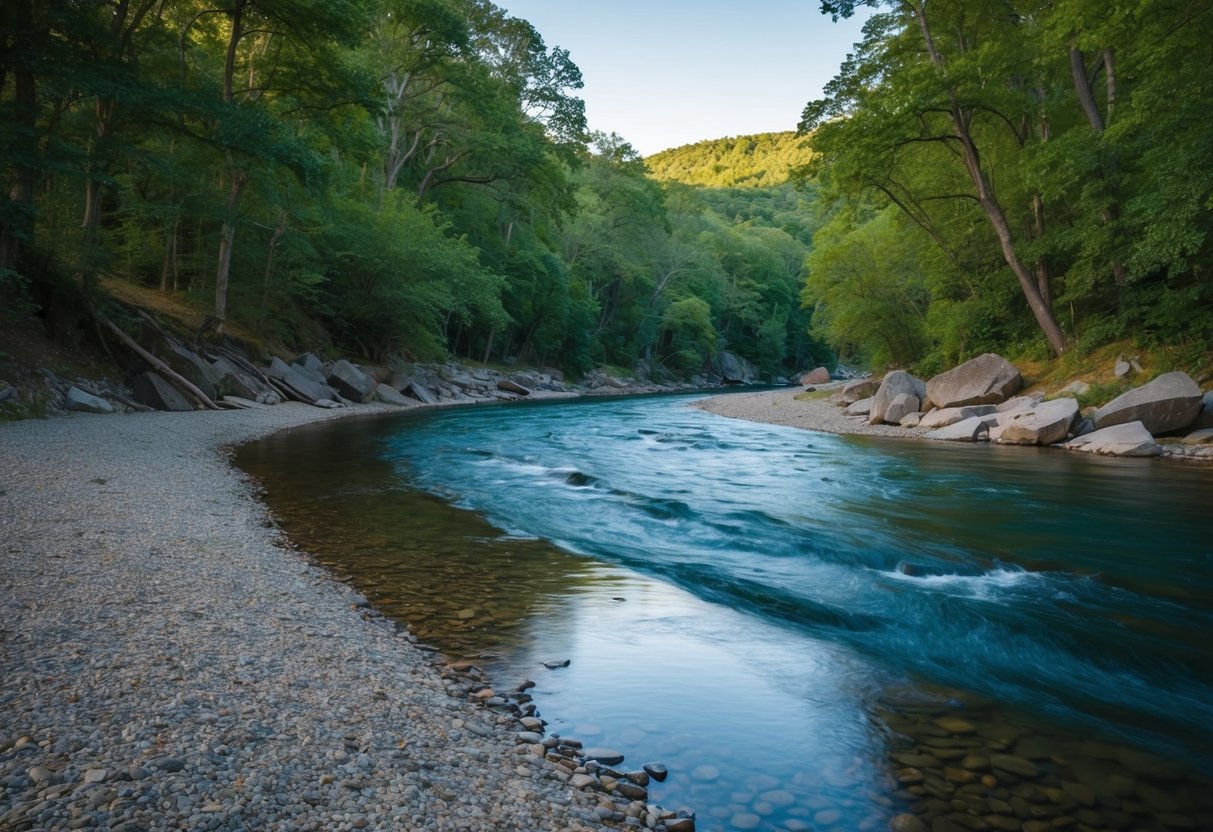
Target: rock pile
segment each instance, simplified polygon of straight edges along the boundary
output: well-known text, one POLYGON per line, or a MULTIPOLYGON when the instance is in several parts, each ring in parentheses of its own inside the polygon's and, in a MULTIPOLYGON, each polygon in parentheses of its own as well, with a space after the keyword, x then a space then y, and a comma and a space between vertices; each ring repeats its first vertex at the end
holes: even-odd
MULTIPOLYGON (((594 813, 603 821, 671 832, 695 832, 695 814, 689 809, 673 811, 648 803, 650 780, 663 781, 669 774, 661 763, 649 763, 638 769, 619 768, 626 758, 623 754, 608 748, 585 747, 579 739, 545 733, 546 722, 541 719, 528 691, 535 683, 526 679, 507 693, 498 693, 489 686, 484 672, 473 663, 464 661, 450 664, 442 671, 449 694, 464 696, 494 715, 497 727, 513 731, 519 756, 544 760, 553 765, 556 776, 592 804, 594 813)), ((466 723, 462 726, 474 734, 489 729, 466 723)), ((549 667, 566 666, 566 662, 551 662, 549 667)))
POLYGON ((1024 385, 1019 371, 1001 356, 985 354, 923 382, 906 371, 892 371, 879 382, 867 379, 847 383, 831 400, 846 408, 847 415, 864 417, 870 425, 887 424, 927 430, 925 438, 941 441, 982 442, 1023 445, 1058 446, 1072 450, 1123 456, 1178 456, 1213 459, 1213 434, 1194 432, 1180 443, 1161 444, 1154 437, 1204 427, 1206 417, 1213 427, 1213 393, 1203 395, 1198 385, 1184 372, 1169 372, 1116 398, 1101 407, 1083 414, 1076 398, 1066 397, 1046 401, 1039 396, 1012 397, 1024 385))
POLYGON ((1206 778, 1185 767, 1130 748, 1108 745, 1092 740, 1075 743, 990 714, 919 705, 899 704, 897 713, 885 715, 895 741, 890 760, 896 783, 895 794, 910 810, 893 817, 888 827, 896 832, 962 832, 968 829, 1012 832, 1049 832, 1060 829, 1204 829, 1213 821, 1213 801, 1206 778))

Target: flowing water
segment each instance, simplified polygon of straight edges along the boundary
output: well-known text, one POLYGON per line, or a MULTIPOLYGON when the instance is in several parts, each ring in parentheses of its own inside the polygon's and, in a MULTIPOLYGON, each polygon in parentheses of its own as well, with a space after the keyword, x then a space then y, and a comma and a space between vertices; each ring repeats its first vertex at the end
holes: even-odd
POLYGON ((501 689, 528 678, 547 730, 626 753, 625 769, 660 760, 672 771, 668 782, 651 785, 651 801, 698 810, 698 829, 874 829, 903 810, 966 828, 1213 828, 1207 776, 1213 760, 1213 469, 1154 460, 1110 460, 1038 449, 938 445, 828 435, 726 419, 691 408, 686 396, 433 411, 386 419, 350 420, 281 434, 242 449, 237 460, 263 483, 271 509, 293 540, 364 590, 375 605, 452 658, 475 658, 501 689), (549 671, 542 662, 566 660, 569 666, 549 671))

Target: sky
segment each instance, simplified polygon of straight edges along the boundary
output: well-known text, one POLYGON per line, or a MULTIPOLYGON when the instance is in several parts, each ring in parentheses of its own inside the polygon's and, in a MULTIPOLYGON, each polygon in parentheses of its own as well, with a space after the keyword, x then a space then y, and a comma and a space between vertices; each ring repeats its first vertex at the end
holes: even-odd
POLYGON ((585 101, 590 129, 617 133, 646 156, 661 150, 707 139, 795 129, 805 103, 819 96, 861 34, 858 18, 836 23, 820 12, 818 0, 495 0, 512 15, 529 21, 549 45, 565 48, 582 71, 585 87, 578 93, 585 101))

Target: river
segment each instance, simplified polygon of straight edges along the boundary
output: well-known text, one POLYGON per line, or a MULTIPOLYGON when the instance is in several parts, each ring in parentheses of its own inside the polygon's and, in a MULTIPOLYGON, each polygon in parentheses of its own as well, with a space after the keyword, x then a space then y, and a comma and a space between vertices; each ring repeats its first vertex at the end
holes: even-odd
POLYGON ((883 829, 892 815, 909 810, 982 830, 1006 821, 1112 828, 1213 828, 1207 774, 1213 766, 1213 481, 1208 468, 1156 460, 1110 460, 1044 449, 959 446, 829 435, 726 419, 689 407, 690 398, 674 396, 438 410, 380 419, 353 419, 281 434, 242 449, 237 462, 261 481, 272 512, 294 541, 361 588, 376 606, 453 659, 473 659, 505 690, 526 679, 548 730, 627 754, 626 769, 659 760, 672 776, 651 788, 651 801, 698 811, 698 829, 883 829))

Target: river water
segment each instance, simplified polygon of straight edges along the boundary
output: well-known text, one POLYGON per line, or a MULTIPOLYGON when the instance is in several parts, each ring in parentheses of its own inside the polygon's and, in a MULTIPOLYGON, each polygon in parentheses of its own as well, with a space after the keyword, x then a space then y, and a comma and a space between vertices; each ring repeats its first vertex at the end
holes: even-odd
POLYGON ((452 658, 473 658, 502 690, 528 679, 547 730, 627 754, 626 769, 659 760, 672 775, 650 789, 652 802, 696 809, 699 829, 883 829, 890 816, 907 810, 963 828, 1213 828, 1208 775, 1213 758, 1213 470, 1157 460, 1110 460, 1041 449, 979 447, 834 436, 727 419, 692 408, 688 397, 654 397, 428 411, 390 418, 345 420, 279 435, 241 449, 237 462, 261 481, 271 510, 294 541, 362 589, 376 606, 452 658))

